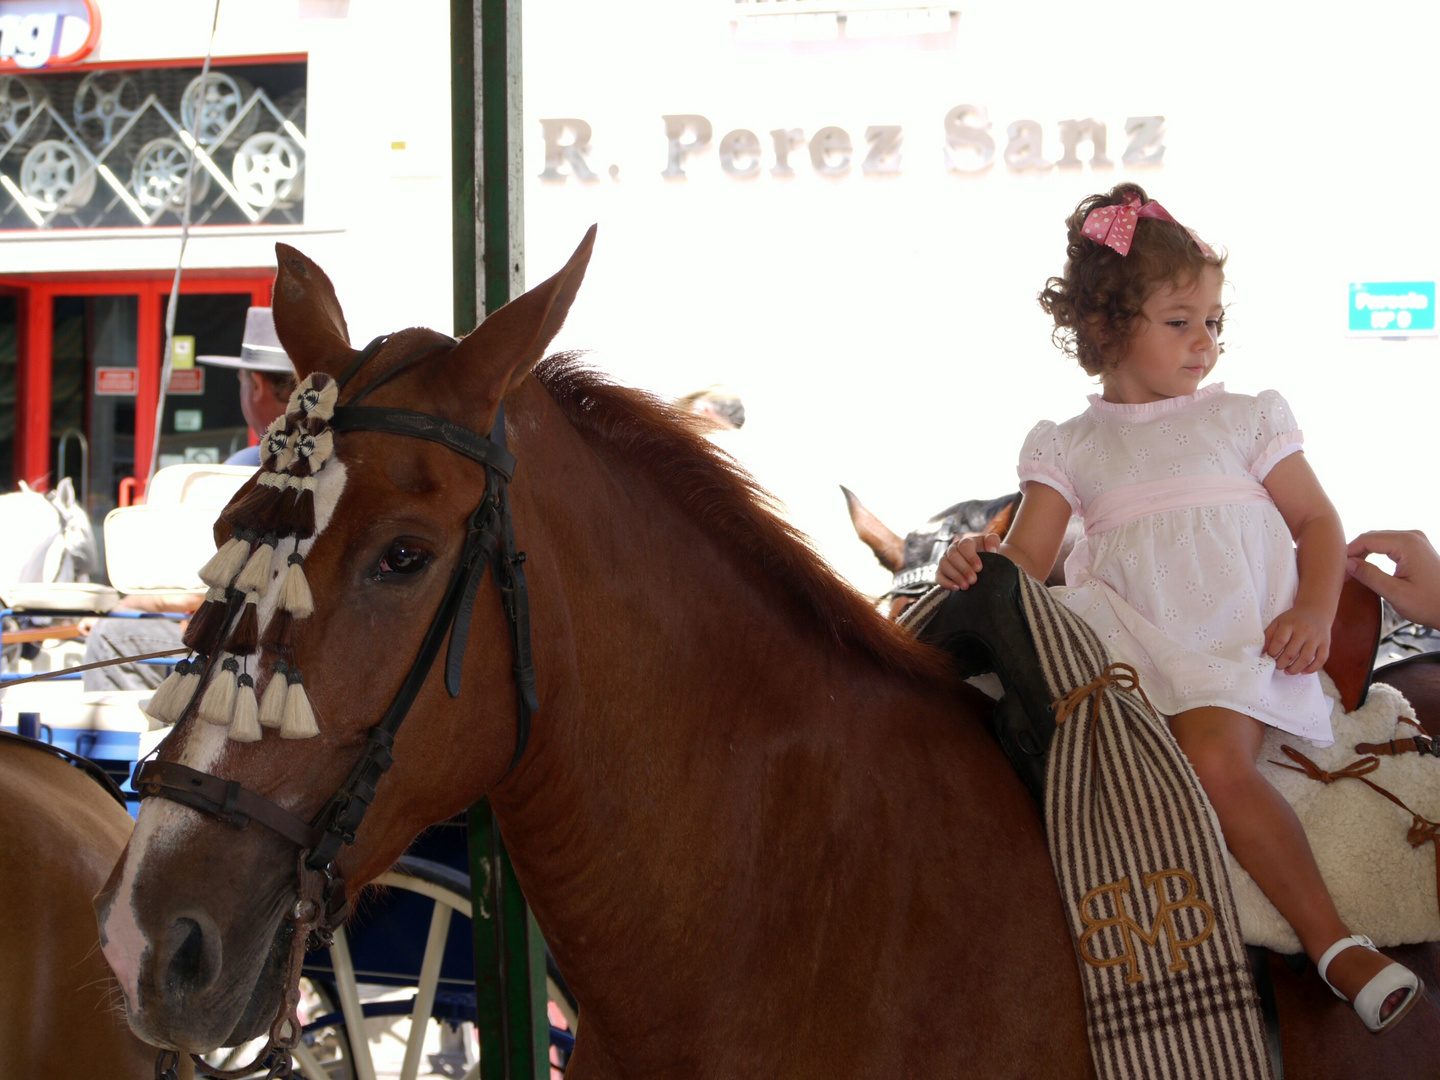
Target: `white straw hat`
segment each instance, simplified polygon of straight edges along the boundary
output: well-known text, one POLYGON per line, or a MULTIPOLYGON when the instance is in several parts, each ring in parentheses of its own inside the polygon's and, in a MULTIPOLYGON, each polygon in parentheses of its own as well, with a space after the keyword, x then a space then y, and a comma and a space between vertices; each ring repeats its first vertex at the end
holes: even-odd
POLYGON ((251 306, 248 310, 240 357, 204 355, 197 357, 198 362, 216 366, 264 372, 294 374, 293 365, 278 339, 275 329, 272 308, 251 306))

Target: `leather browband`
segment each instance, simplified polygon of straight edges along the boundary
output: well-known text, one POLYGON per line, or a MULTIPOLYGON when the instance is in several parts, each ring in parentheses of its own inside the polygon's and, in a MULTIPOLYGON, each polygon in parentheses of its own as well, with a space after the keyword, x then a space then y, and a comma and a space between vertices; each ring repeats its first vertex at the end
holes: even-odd
POLYGON ((243 830, 254 819, 304 849, 313 849, 320 840, 320 833, 308 823, 234 781, 228 781, 174 762, 150 761, 139 766, 134 777, 134 788, 143 795, 162 795, 168 799, 201 811, 243 830))
POLYGON ((340 406, 335 409, 329 425, 336 433, 356 431, 382 432, 418 438, 434 442, 499 472, 507 482, 513 479, 516 460, 506 449, 462 426, 429 414, 386 407, 354 406, 340 406))

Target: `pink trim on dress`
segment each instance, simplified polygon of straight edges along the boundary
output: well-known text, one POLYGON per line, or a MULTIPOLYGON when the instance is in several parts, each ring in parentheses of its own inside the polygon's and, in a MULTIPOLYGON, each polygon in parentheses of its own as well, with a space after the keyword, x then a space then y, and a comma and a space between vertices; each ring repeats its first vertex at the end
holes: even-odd
POLYGON ((1055 489, 1066 499, 1071 508, 1072 514, 1082 513, 1080 501, 1064 474, 1048 464, 1032 462, 1016 468, 1022 492, 1028 482, 1037 481, 1055 489))
POLYGON ((1224 392, 1224 383, 1220 382, 1200 388, 1193 394, 1164 399, 1153 402, 1133 404, 1106 401, 1101 394, 1088 395, 1088 400, 1092 408, 1098 412, 1139 416, 1143 415, 1154 416, 1173 412, 1210 397, 1224 392))
POLYGON ((1217 505, 1251 503, 1274 503, 1270 494, 1259 481, 1251 477, 1224 475, 1201 475, 1128 484, 1099 494, 1085 510, 1085 532, 1087 536, 1108 531, 1148 515, 1175 510, 1217 505))
POLYGON ((1252 465, 1249 470, 1256 479, 1262 481, 1278 462, 1294 453, 1303 450, 1303 431, 1296 429, 1276 436, 1252 465))

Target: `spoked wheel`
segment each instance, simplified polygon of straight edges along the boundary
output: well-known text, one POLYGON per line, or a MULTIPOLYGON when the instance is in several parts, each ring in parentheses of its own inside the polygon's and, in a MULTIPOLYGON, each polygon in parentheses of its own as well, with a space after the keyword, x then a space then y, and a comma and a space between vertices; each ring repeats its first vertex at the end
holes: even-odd
POLYGON ((111 142, 116 132, 139 113, 142 102, 142 95, 137 82, 125 73, 107 70, 92 71, 82 79, 76 92, 73 113, 77 128, 81 135, 94 145, 105 146, 111 142))
POLYGON ((186 132, 194 131, 202 146, 211 147, 223 140, 226 146, 237 145, 252 133, 259 118, 255 109, 244 110, 252 88, 246 80, 220 72, 211 72, 203 77, 197 76, 186 86, 181 99, 181 125, 186 132))
MULTIPOLYGON (((414 894, 432 900, 417 987, 400 992, 398 1000, 371 1000, 362 1002, 348 936, 340 929, 330 950, 340 1016, 319 1018, 319 1023, 333 1022, 350 1032, 365 1031, 365 1038, 350 1037, 357 1080, 375 1080, 378 1071, 373 1048, 389 1049, 392 1058, 402 1043, 405 1051, 397 1073, 387 1070, 383 1075, 412 1080, 421 1075, 422 1060, 429 1067, 423 1075, 441 1075, 462 1080, 477 1080, 479 1073, 472 1000, 464 1016, 444 1002, 437 1008, 441 987, 441 969, 453 918, 457 915, 468 924, 471 916, 471 893, 467 874, 425 859, 406 858, 374 882, 389 889, 414 894), (439 1050, 426 1054, 425 1045, 432 1023, 439 1028, 439 1050), (399 1022, 409 1016, 409 1026, 399 1022)), ((552 962, 547 962, 547 997, 563 1020, 563 1027, 552 1027, 552 1045, 560 1049, 561 1062, 567 1059, 579 1018, 574 1002, 552 962)), ((419 925, 405 929, 418 935, 419 925)))
MULTIPOLYGON (((337 1010, 335 987, 303 976, 300 983, 301 999, 297 1015, 305 1027, 302 1039, 293 1052, 298 1074, 309 1080, 358 1080, 348 1036, 343 1025, 316 1023, 318 1019, 334 1015, 337 1010)), ((263 1037, 237 1047, 220 1049, 204 1056, 206 1064, 218 1069, 235 1069, 252 1060, 266 1042, 263 1037)), ((263 1070, 253 1074, 257 1077, 263 1075, 263 1070)))

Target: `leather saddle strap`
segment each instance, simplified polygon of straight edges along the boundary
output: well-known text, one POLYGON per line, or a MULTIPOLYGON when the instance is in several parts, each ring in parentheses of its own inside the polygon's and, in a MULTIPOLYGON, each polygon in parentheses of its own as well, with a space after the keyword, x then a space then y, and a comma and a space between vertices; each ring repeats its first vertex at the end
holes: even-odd
POLYGON ((1387 756, 1396 756, 1403 753, 1416 752, 1433 756, 1440 756, 1440 745, 1435 740, 1421 736, 1416 738, 1403 738, 1380 743, 1360 743, 1355 746, 1355 751, 1360 754, 1387 756))
POLYGON ((253 819, 306 850, 313 848, 320 838, 319 832, 308 823, 235 781, 228 781, 174 762, 164 761, 149 761, 137 766, 132 786, 144 795, 160 795, 244 829, 253 819))

